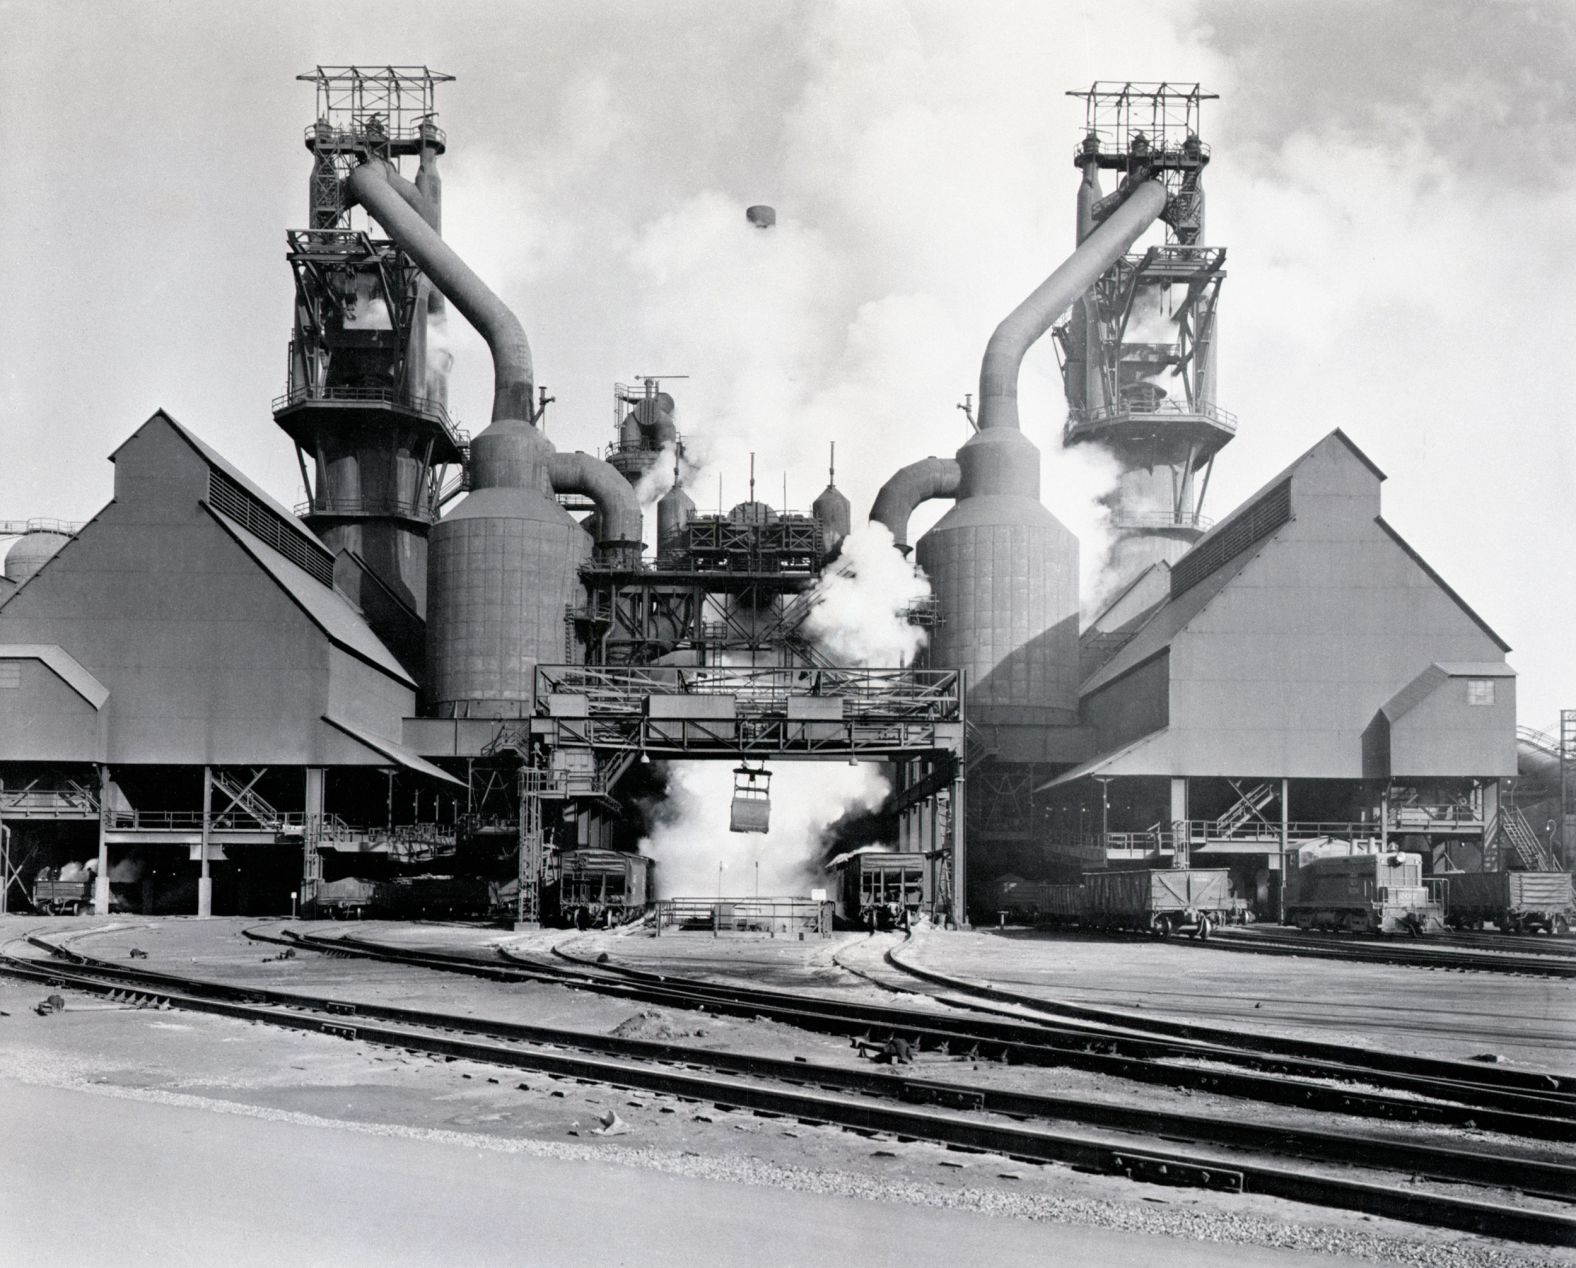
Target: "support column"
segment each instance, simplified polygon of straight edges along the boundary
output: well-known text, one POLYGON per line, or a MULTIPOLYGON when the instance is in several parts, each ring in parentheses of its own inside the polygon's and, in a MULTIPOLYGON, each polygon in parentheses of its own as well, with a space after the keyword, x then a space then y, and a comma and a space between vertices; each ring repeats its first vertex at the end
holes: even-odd
POLYGON ((967 833, 966 820, 965 775, 967 761, 967 714, 968 676, 966 670, 960 670, 958 676, 958 716, 960 735, 952 792, 952 915, 955 926, 960 930, 968 927, 966 892, 967 881, 966 862, 967 833))
POLYGON ((0 917, 8 913, 8 896, 12 881, 11 858, 10 844, 12 831, 4 826, 3 820, 0 820, 0 917))
POLYGON ((107 837, 110 780, 108 765, 99 765, 97 769, 98 777, 98 796, 99 802, 97 868, 95 874, 94 899, 94 915, 105 916, 109 914, 110 900, 110 885, 108 874, 107 837))
POLYGON ((321 878, 321 860, 319 849, 323 833, 326 773, 323 767, 306 767, 305 772, 305 792, 303 826, 303 849, 302 872, 298 910, 302 918, 315 918, 317 888, 321 878))
POLYGON ((1503 861, 1499 858, 1496 843, 1499 836, 1500 792, 1500 784, 1498 779, 1489 779, 1484 782, 1481 789, 1482 803, 1482 818, 1484 825, 1484 836, 1482 842, 1482 851, 1485 868, 1490 858, 1494 858, 1496 870, 1503 868, 1503 861))
POLYGON ((200 853, 200 870, 197 897, 197 916, 201 919, 211 918, 212 912, 212 880, 210 872, 211 822, 213 781, 211 766, 205 765, 203 769, 203 785, 200 853))
POLYGON ((1173 832, 1173 853, 1172 866, 1177 869, 1189 866, 1190 837, 1188 823, 1188 781, 1186 777, 1171 777, 1170 782, 1170 816, 1173 832))
POLYGON ((967 875, 966 870, 966 812, 964 768, 960 761, 953 783, 952 792, 952 888, 952 917, 957 929, 968 928, 966 900, 967 875))
POLYGON ((1278 904, 1278 923, 1285 925, 1287 870, 1287 861, 1289 842, 1289 779, 1283 777, 1281 781, 1280 798, 1281 821, 1280 826, 1279 876, 1277 888, 1278 904))

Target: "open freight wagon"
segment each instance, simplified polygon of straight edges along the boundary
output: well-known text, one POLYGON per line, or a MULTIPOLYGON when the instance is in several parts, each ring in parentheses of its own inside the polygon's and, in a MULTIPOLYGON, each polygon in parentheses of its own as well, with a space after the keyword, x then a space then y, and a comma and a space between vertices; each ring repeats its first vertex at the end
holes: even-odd
POLYGON ((1526 933, 1542 931, 1561 936, 1568 934, 1576 917, 1572 878, 1567 872, 1498 871, 1479 873, 1451 873, 1444 875, 1446 923, 1455 928, 1479 929, 1491 922, 1502 933, 1526 933))
POLYGON ((1237 917, 1238 907, 1231 894, 1227 869, 1167 869, 1094 871, 1084 873, 1081 898, 1082 924, 1091 928, 1154 932, 1166 938, 1182 932, 1206 940, 1212 929, 1237 917))

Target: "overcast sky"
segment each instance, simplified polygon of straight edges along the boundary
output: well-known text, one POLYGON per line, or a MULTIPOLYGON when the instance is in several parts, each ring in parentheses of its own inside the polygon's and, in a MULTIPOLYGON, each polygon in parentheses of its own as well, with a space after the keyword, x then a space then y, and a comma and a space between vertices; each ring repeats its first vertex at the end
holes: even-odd
MULTIPOLYGON (((1206 107, 1208 239, 1229 249, 1220 331, 1220 398, 1242 427, 1218 461, 1205 512, 1221 515, 1333 427, 1342 426, 1387 473, 1385 516, 1514 648, 1524 722, 1544 727, 1576 699, 1572 404, 1565 387, 1576 339, 1573 57, 1576 4, 1511 0, 1275 0, 775 3, 771 0, 216 5, 0 2, 1 275, 0 518, 90 516, 110 495, 109 452, 155 408, 166 407, 288 504, 301 497, 294 458, 268 407, 283 386, 292 294, 282 235, 305 220, 312 90, 294 77, 318 63, 425 63, 459 78, 441 89, 447 237, 522 317, 553 405, 548 430, 560 447, 594 449, 611 439, 611 383, 645 373, 679 374, 680 423, 710 464, 695 494, 703 507, 743 499, 748 451, 757 451, 763 497, 805 508, 824 483, 827 442, 838 441, 838 478, 861 519, 890 471, 927 454, 952 454, 967 432, 954 403, 973 390, 989 331, 1070 249, 1082 105, 1062 94, 1098 79, 1199 81, 1222 97, 1206 107), (744 206, 776 205, 776 229, 750 230, 744 206)), ((1023 382, 1025 428, 1045 453, 1047 506, 1095 544, 1105 469, 1087 455, 1057 451, 1064 408, 1049 338, 1030 355, 1023 382)), ((462 423, 477 431, 487 418, 492 373, 481 342, 457 329, 452 401, 462 423)))

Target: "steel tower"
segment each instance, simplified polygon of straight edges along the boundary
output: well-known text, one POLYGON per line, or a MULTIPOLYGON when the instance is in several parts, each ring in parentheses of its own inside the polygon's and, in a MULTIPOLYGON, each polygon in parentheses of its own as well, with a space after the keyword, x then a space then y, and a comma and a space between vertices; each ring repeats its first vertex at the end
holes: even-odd
POLYGON ((296 297, 286 393, 272 403, 276 422, 294 440, 309 501, 297 512, 340 558, 338 581, 369 613, 386 612, 406 625, 404 640, 391 632, 390 643, 420 639, 410 620, 425 615, 427 537, 444 498, 443 467, 464 462, 467 437, 453 426, 446 409, 447 355, 429 333, 443 321, 443 300, 402 249, 372 232, 363 215, 353 214, 344 192, 345 177, 363 160, 382 159, 392 166, 404 197, 435 230, 441 229, 441 184, 436 160, 445 150, 445 135, 435 124, 435 87, 453 78, 418 66, 322 66, 297 78, 316 85, 316 118, 304 133, 312 163, 307 228, 287 232, 296 297), (398 178, 398 167, 413 159, 418 163, 414 183, 398 178))
POLYGON ((1216 404, 1216 314, 1226 249, 1204 245, 1205 201, 1200 179, 1211 154, 1199 136, 1201 103, 1216 98, 1195 84, 1095 82, 1089 90, 1068 93, 1086 102, 1085 136, 1073 158, 1083 177, 1077 197, 1077 240, 1082 243, 1122 202, 1125 192, 1152 178, 1167 188, 1164 242, 1122 256, 1074 306, 1068 320, 1056 329, 1069 410, 1063 443, 1099 443, 1115 453, 1123 469, 1111 506, 1117 539, 1110 565, 1123 578, 1159 560, 1172 561, 1184 553, 1210 523, 1200 513, 1214 456, 1235 435, 1236 419, 1216 404), (1101 170, 1119 173, 1117 188, 1107 196, 1101 191, 1101 170))

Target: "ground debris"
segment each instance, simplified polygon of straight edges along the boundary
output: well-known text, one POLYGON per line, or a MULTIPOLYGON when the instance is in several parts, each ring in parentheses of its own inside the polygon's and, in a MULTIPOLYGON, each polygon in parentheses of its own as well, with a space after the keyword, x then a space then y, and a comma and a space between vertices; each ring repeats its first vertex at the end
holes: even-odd
POLYGON ((618 1115, 615 1111, 610 1109, 605 1113, 598 1116, 599 1126, 593 1130, 592 1134, 602 1136, 613 1136, 627 1134, 635 1129, 618 1115))
POLYGON ((614 1037, 644 1039, 670 1039, 691 1036, 703 1037, 705 1031, 679 1027, 656 1009, 647 1008, 636 1012, 614 1027, 609 1033, 614 1037))
POLYGON ((149 954, 140 948, 132 947, 128 953, 128 958, 135 959, 145 959, 149 958, 149 954))

